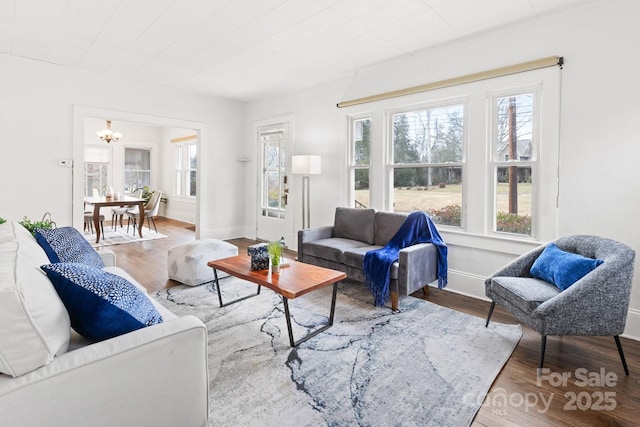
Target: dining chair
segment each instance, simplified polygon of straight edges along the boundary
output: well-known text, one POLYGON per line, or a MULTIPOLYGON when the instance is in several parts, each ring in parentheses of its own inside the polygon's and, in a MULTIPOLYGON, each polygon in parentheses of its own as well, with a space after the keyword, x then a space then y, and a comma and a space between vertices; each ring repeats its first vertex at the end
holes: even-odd
MULTIPOLYGON (((88 231, 92 234, 94 233, 93 224, 94 226, 93 219, 93 211, 85 211, 84 214, 84 231, 90 230, 88 231)), ((100 225, 102 234, 104 235, 104 231, 103 222, 105 220, 105 216, 101 214, 99 217, 100 225)))
MULTIPOLYGON (((155 190, 151 197, 145 206, 143 214, 144 215, 144 219, 148 221, 148 226, 150 231, 150 222, 153 222, 155 230, 157 234, 157 230, 154 218, 158 216, 160 203, 161 198, 163 194, 161 191, 155 190)), ((137 208, 133 209, 130 209, 126 211, 128 218, 127 233, 128 233, 130 221, 133 219, 133 232, 135 236, 136 227, 141 214, 137 208)))
MULTIPOLYGON (((112 217, 112 227, 114 231, 116 230, 118 217, 119 217, 120 227, 123 228, 123 217, 127 212, 129 210, 133 210, 129 207, 115 207, 111 209, 112 217)), ((132 197, 139 198, 142 196, 144 190, 141 188, 137 188, 131 195, 132 197)))

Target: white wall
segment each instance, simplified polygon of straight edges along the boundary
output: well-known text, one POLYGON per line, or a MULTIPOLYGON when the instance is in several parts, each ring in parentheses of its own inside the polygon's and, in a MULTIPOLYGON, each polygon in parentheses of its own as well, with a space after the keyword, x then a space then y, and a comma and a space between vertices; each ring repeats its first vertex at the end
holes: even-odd
MULTIPOLYGON (((640 133, 638 117, 640 112, 640 79, 636 78, 640 61, 636 54, 640 31, 636 21, 640 13, 640 3, 632 0, 616 0, 586 5, 581 9, 503 29, 434 48, 363 70, 352 78, 276 99, 250 103, 245 114, 245 150, 255 159, 256 143, 251 132, 254 121, 284 114, 294 114, 296 124, 294 153, 319 154, 323 155, 323 174, 313 177, 312 225, 332 224, 334 207, 346 204, 346 112, 334 106, 340 101, 431 82, 553 55, 564 56, 566 64, 562 73, 562 107, 560 139, 560 183, 559 204, 556 212, 558 236, 581 233, 601 235, 625 242, 636 250, 640 250, 640 234, 635 231, 640 202, 636 196, 639 184, 637 160, 640 156, 640 145, 636 141, 640 133)), ((483 278, 511 259, 530 248, 531 244, 442 232, 450 247, 450 283, 448 289, 478 297, 484 298, 483 278)), ((640 338, 640 275, 636 275, 625 336, 640 338)), ((247 236, 251 237, 256 211, 255 184, 247 185, 245 223, 247 236)), ((300 206, 300 184, 296 181, 292 193, 292 202, 300 206)), ((255 183, 255 163, 251 168, 248 183, 255 183)), ((296 218, 295 227, 300 229, 301 219, 296 218)))
MULTIPOLYGON (((234 160, 242 148, 242 103, 218 98, 170 90, 151 85, 142 85, 121 79, 100 77, 94 74, 69 69, 44 63, 0 54, 0 173, 0 193, 3 199, 0 209, 0 216, 10 220, 21 220, 25 215, 33 219, 40 219, 45 211, 50 211, 58 225, 72 224, 72 170, 58 167, 58 160, 74 158, 74 107, 97 108, 127 114, 147 115, 173 122, 184 120, 202 123, 204 133, 200 149, 202 165, 201 171, 200 236, 226 238, 242 235, 242 200, 236 196, 242 193, 242 169, 237 167, 234 160)), ((82 173, 82 166, 75 164, 75 173, 82 173)))

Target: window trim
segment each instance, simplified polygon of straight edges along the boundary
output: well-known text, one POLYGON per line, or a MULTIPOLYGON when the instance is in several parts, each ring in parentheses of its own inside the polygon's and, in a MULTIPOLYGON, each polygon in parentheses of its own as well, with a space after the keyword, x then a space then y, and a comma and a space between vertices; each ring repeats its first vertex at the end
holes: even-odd
POLYGON ((540 170, 541 126, 540 122, 541 108, 542 82, 526 84, 493 91, 487 91, 487 102, 489 106, 488 110, 490 115, 488 122, 489 137, 487 142, 489 153, 487 168, 490 181, 486 189, 491 192, 491 204, 486 207, 485 218, 487 222, 486 235, 507 236, 511 238, 537 239, 539 235, 541 208, 540 197, 541 187, 540 170), (497 169, 514 165, 520 167, 531 167, 532 180, 531 211, 531 235, 506 232, 497 230, 497 169), (498 158, 497 149, 497 99, 512 96, 522 95, 532 93, 532 133, 531 137, 532 151, 530 160, 505 161, 498 158))
POLYGON ((197 156, 196 158, 196 168, 186 167, 183 166, 189 166, 189 146, 195 146, 196 150, 196 157, 198 154, 198 147, 197 140, 191 140, 178 143, 175 143, 175 162, 176 166, 173 184, 174 195, 175 197, 187 200, 195 200, 197 196, 198 179, 197 156), (196 195, 184 194, 178 194, 177 182, 175 180, 177 174, 180 174, 180 185, 186 187, 180 189, 187 193, 185 174, 190 175, 191 171, 196 173, 196 195), (184 150, 187 154, 183 156, 183 160, 181 163, 179 150, 184 150))
POLYGON ((348 176, 347 181, 347 193, 349 202, 348 206, 356 206, 355 187, 355 173, 356 169, 367 169, 369 172, 369 206, 366 207, 371 207, 371 185, 372 163, 372 153, 373 149, 372 145, 374 124, 373 113, 369 112, 347 116, 347 135, 348 139, 346 156, 348 176), (371 123, 370 140, 369 165, 355 165, 355 147, 354 130, 353 123, 359 120, 364 120, 369 119, 371 123))

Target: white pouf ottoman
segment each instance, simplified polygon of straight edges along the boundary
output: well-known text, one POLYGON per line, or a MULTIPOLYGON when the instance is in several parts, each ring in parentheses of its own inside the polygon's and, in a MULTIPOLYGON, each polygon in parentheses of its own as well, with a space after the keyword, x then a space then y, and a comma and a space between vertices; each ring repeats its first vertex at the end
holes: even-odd
MULTIPOLYGON (((210 261, 238 255, 238 248, 234 245, 224 241, 215 239, 202 239, 180 245, 170 249, 168 252, 167 264, 169 278, 184 284, 192 286, 214 281, 213 269, 206 265, 210 261)), ((218 278, 229 276, 225 272, 218 271, 218 278)))

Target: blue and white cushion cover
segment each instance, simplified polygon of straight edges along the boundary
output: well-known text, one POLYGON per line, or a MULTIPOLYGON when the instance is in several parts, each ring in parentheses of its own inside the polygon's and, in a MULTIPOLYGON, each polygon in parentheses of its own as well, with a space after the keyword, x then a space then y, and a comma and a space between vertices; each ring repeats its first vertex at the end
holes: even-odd
POLYGON ((43 249, 52 263, 63 262, 75 262, 90 265, 99 268, 105 267, 100 256, 79 231, 72 227, 62 227, 54 229, 43 229, 39 228, 35 230, 35 236, 37 241, 43 249))
POLYGON ((120 335, 148 326, 161 323, 163 319, 146 295, 130 282, 122 277, 88 265, 77 263, 56 263, 40 266, 46 273, 64 304, 69 314, 71 321, 71 326, 81 335, 93 341, 100 341, 120 335))

